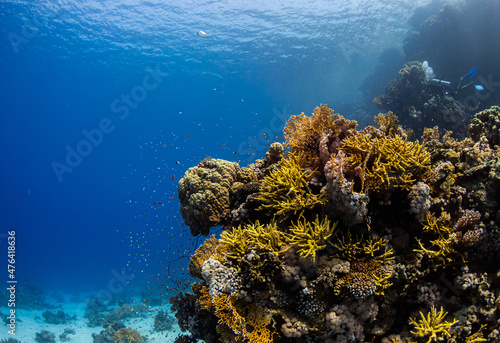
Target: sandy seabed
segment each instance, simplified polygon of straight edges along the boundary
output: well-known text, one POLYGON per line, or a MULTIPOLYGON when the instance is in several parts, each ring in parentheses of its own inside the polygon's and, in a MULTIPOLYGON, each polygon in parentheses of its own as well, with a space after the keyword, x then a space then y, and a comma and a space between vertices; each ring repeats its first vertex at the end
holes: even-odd
MULTIPOLYGON (((76 320, 70 321, 66 324, 46 324, 42 314, 46 310, 28 310, 16 309, 16 319, 15 336, 9 333, 10 328, 2 321, 2 329, 0 332, 0 340, 13 338, 24 343, 36 343, 36 334, 44 330, 54 333, 56 337, 55 342, 62 342, 59 338, 66 328, 74 329, 75 334, 68 335, 69 342, 78 343, 93 343, 92 333, 98 334, 104 329, 101 327, 88 327, 84 315, 87 302, 76 303, 70 302, 59 304, 63 308, 52 309, 51 311, 56 312, 60 309, 70 316, 76 315, 76 320)), ((121 321, 126 327, 139 331, 141 335, 147 339, 147 342, 173 342, 177 336, 181 333, 180 329, 176 323, 172 324, 172 328, 164 331, 158 332, 154 331, 154 316, 158 310, 162 310, 171 316, 175 316, 169 310, 169 305, 155 307, 150 307, 146 315, 142 317, 133 318, 121 321)), ((9 314, 10 309, 6 307, 0 307, 1 312, 4 317, 9 314)))

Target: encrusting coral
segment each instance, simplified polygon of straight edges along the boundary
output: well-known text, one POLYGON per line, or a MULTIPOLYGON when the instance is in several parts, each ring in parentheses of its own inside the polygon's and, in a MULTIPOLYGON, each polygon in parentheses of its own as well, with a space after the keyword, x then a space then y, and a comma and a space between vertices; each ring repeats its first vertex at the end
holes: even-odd
MULTIPOLYGON (((192 292, 172 298, 182 327, 189 330, 194 338, 210 342, 248 342, 252 343, 289 342, 337 343, 356 342, 390 343, 431 342, 498 342, 500 337, 500 200, 500 149, 493 133, 498 117, 498 107, 479 113, 472 120, 470 135, 462 139, 455 138, 449 130, 441 134, 438 127, 423 129, 420 142, 412 138, 412 132, 401 127, 395 113, 380 114, 375 119, 376 127, 370 126, 358 131, 356 122, 344 118, 325 106, 319 106, 311 116, 292 116, 285 127, 287 153, 279 143, 273 144, 265 158, 243 168, 226 161, 206 160, 187 171, 179 186, 183 216, 192 233, 207 235, 211 226, 222 225, 221 239, 209 238, 192 255, 189 268, 190 274, 198 280, 192 287, 192 292), (446 321, 445 307, 457 320, 446 321)), ((418 64, 404 78, 420 77, 418 64)))
POLYGON ((478 113, 471 121, 469 127, 469 131, 472 138, 476 141, 480 140, 481 137, 486 137, 490 146, 498 145, 500 142, 500 106, 493 106, 490 108, 482 111, 478 113))

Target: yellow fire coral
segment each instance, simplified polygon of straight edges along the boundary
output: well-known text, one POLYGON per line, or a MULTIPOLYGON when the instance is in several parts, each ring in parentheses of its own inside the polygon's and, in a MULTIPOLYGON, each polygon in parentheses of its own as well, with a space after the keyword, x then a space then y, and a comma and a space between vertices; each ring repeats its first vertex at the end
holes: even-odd
POLYGON ((275 222, 269 224, 263 225, 257 221, 253 224, 249 224, 246 228, 249 232, 249 240, 252 246, 260 250, 271 251, 277 254, 280 252, 280 248, 288 243, 288 236, 284 232, 280 231, 275 222))
POLYGON ((249 231, 239 226, 238 228, 234 228, 230 231, 225 231, 221 234, 220 243, 226 247, 225 254, 228 257, 234 259, 238 261, 245 255, 248 250, 249 246, 249 231))
POLYGON ((487 325, 481 324, 481 325, 478 331, 471 335, 467 337, 465 343, 472 343, 483 342, 487 342, 487 338, 486 340, 483 336, 482 329, 487 325))
POLYGON ((290 154, 288 159, 284 159, 280 162, 280 166, 272 171, 270 174, 263 179, 260 189, 260 195, 257 196, 257 200, 261 202, 260 210, 269 210, 273 211, 275 217, 283 215, 285 219, 292 214, 302 217, 305 210, 314 208, 316 206, 327 202, 327 197, 326 193, 314 194, 308 189, 307 178, 311 177, 313 173, 305 171, 300 165, 303 154, 290 154))
POLYGON ((362 236, 357 236, 354 240, 349 231, 345 234, 337 234, 333 243, 329 243, 338 250, 338 253, 334 256, 351 261, 362 259, 372 259, 381 262, 386 262, 394 259, 393 254, 393 249, 389 246, 389 242, 382 238, 375 238, 370 236, 366 239, 362 236))
POLYGON ((246 225, 243 227, 234 228, 230 231, 226 231, 221 234, 220 243, 225 246, 224 255, 238 261, 251 249, 262 250, 278 254, 280 251, 280 247, 288 244, 288 237, 284 232, 280 231, 276 224, 273 222, 269 224, 263 225, 256 221, 255 223, 246 225))
POLYGON ((417 176, 421 175, 429 168, 430 160, 430 155, 426 148, 421 145, 417 142, 409 142, 398 135, 392 135, 379 138, 375 138, 359 133, 343 139, 343 144, 341 148, 347 155, 346 161, 348 161, 347 172, 360 178, 361 186, 361 191, 380 191, 393 187, 397 187, 409 190, 415 182, 417 176))
POLYGON ((219 319, 220 326, 217 329, 221 335, 227 335, 227 328, 235 335, 235 341, 243 341, 251 343, 272 343, 272 334, 268 327, 271 322, 271 317, 260 308, 252 304, 238 298, 237 294, 230 295, 222 294, 215 294, 211 299, 208 292, 203 292, 204 298, 203 302, 199 302, 202 308, 213 312, 219 319))
POLYGON ((212 311, 213 307, 212 300, 210 293, 209 288, 205 282, 201 283, 202 284, 195 282, 192 286, 192 290, 197 296, 197 297, 196 301, 201 308, 206 310, 208 311, 212 311))
POLYGON ((300 248, 296 251, 301 255, 305 257, 311 255, 315 260, 316 256, 316 253, 326 247, 326 243, 335 230, 337 223, 330 225, 330 221, 325 217, 321 222, 317 216, 313 223, 305 220, 299 221, 290 228, 291 233, 290 238, 290 244, 298 246, 300 248))
POLYGON ((450 237, 450 229, 447 225, 450 219, 447 213, 443 212, 439 218, 436 218, 432 213, 428 212, 423 226, 423 231, 431 233, 436 239, 428 241, 430 242, 432 248, 427 248, 423 245, 421 239, 416 239, 420 249, 414 249, 415 252, 418 252, 430 259, 433 268, 435 271, 438 267, 442 267, 455 260, 451 255, 456 255, 463 260, 463 256, 459 254, 454 250, 452 248, 452 241, 450 237))
POLYGON ((453 322, 443 321, 447 314, 442 308, 442 306, 438 313, 436 306, 432 306, 430 312, 428 312, 426 317, 421 311, 420 314, 421 318, 417 323, 416 318, 410 318, 409 324, 414 326, 414 331, 409 331, 416 337, 427 339, 426 343, 436 342, 441 341, 446 337, 444 336, 450 337, 450 331, 451 327, 459 321, 454 319, 453 322))

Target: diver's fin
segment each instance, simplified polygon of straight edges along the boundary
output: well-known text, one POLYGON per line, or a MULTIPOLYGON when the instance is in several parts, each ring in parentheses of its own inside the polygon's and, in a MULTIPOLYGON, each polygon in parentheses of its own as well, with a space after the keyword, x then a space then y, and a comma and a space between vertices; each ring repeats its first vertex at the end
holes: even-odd
POLYGON ((477 68, 474 68, 472 69, 465 75, 460 78, 463 79, 467 78, 469 79, 477 75, 478 71, 477 73, 477 68))

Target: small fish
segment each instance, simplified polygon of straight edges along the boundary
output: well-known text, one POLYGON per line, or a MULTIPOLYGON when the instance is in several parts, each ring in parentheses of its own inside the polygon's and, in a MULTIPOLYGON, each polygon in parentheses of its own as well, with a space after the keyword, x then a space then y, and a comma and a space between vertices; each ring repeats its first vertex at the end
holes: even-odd
POLYGON ((154 205, 160 205, 163 203, 161 202, 154 202, 154 205))
POLYGON ((196 33, 196 34, 201 37, 207 37, 208 35, 209 34, 204 31, 201 31, 201 30, 196 33))
POLYGON ((476 90, 482 91, 483 89, 484 91, 484 87, 480 85, 475 85, 476 90))
POLYGON ((171 180, 173 181, 175 177, 175 175, 173 175, 171 180))

